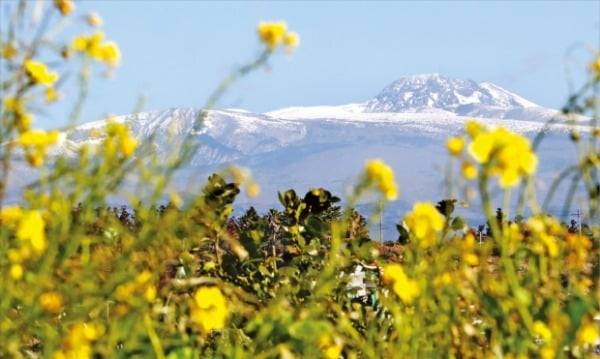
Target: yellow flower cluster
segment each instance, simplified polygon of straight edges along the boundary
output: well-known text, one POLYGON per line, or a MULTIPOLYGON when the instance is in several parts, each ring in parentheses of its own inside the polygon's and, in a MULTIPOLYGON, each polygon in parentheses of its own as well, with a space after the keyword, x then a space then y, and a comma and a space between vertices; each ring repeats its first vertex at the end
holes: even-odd
POLYGON ((74 2, 71 0, 54 0, 55 7, 59 10, 62 15, 69 15, 74 9, 74 2))
POLYGON ((318 343, 319 347, 322 351, 323 357, 326 359, 338 359, 342 352, 343 347, 343 343, 340 338, 336 337, 332 337, 331 335, 325 334, 319 337, 318 343))
POLYGON ((116 122, 110 122, 106 128, 107 137, 104 143, 106 157, 113 157, 117 151, 125 158, 131 157, 134 153, 138 145, 138 141, 132 137, 127 126, 124 124, 116 122))
POLYGON ((46 225, 41 213, 36 210, 25 210, 18 206, 7 206, 0 210, 0 224, 5 227, 11 230, 19 241, 19 249, 12 248, 8 250, 8 258, 11 265, 10 274, 13 279, 20 279, 24 274, 23 263, 30 258, 34 254, 40 254, 46 250, 47 246, 45 227, 46 225))
POLYGON ((13 97, 6 97, 4 101, 4 107, 5 111, 13 116, 13 123, 17 128, 20 133, 28 131, 33 121, 33 117, 30 114, 26 113, 25 107, 21 101, 13 97))
POLYGON ((267 46, 271 52, 281 45, 284 45, 289 52, 299 45, 299 36, 297 33, 288 31, 285 22, 279 21, 277 22, 261 22, 258 26, 258 34, 261 41, 267 46))
POLYGON ((105 328, 101 325, 78 323, 71 327, 65 338, 61 342, 61 350, 54 353, 52 357, 54 359, 84 359, 91 358, 93 353, 92 348, 93 342, 99 339, 105 333, 105 328))
POLYGON ((377 159, 367 161, 365 170, 366 180, 369 185, 376 185, 387 200, 395 200, 398 196, 398 190, 395 182, 393 170, 381 160, 377 159))
POLYGON ((456 137, 452 137, 447 140, 446 145, 448 151, 451 155, 456 156, 460 154, 463 150, 465 146, 465 140, 462 136, 458 136, 456 137))
POLYGON ((41 62, 31 60, 27 60, 24 65, 27 74, 33 83, 42 85, 47 87, 51 87, 59 78, 58 74, 55 72, 50 72, 45 64, 41 62))
POLYGON ((24 148, 28 162, 31 166, 38 167, 42 165, 44 161, 46 148, 51 145, 55 144, 58 140, 58 131, 54 130, 50 132, 46 132, 43 130, 29 130, 20 134, 17 141, 24 148))
POLYGON ((14 43, 8 42, 3 42, 0 51, 0 56, 9 60, 13 58, 17 55, 17 49, 14 43))
POLYGON ((78 36, 73 39, 72 45, 75 51, 83 53, 92 58, 105 63, 111 66, 118 66, 121 56, 118 46, 113 41, 103 42, 104 36, 102 32, 99 31, 89 36, 78 36))
POLYGON ((426 202, 416 202, 413 207, 413 211, 406 215, 404 221, 406 225, 418 240, 421 247, 426 248, 436 244, 437 233, 443 229, 444 225, 444 218, 435 207, 433 204, 426 202))
POLYGON ((537 253, 542 254, 547 253, 552 258, 558 257, 560 249, 559 247, 558 236, 562 236, 564 231, 561 225, 554 218, 538 216, 530 219, 526 222, 526 228, 528 229, 535 241, 532 246, 532 250, 537 253))
POLYGON ((392 285, 392 289, 401 300, 406 304, 411 304, 420 294, 420 289, 417 281, 408 278, 402 266, 398 264, 391 264, 384 267, 381 278, 384 284, 392 285))
POLYGON ((190 315, 193 321, 197 323, 202 334, 207 335, 213 330, 224 328, 228 314, 228 310, 226 300, 219 288, 215 287, 210 287, 202 286, 194 294, 190 310, 190 315))
MULTIPOLYGON (((500 127, 489 129, 475 122, 469 122, 466 126, 466 130, 472 140, 468 147, 468 152, 475 161, 482 164, 487 174, 500 177, 499 182, 502 188, 510 187, 517 184, 522 176, 535 173, 538 161, 537 157, 533 151, 527 138, 511 132, 504 128, 500 127)), ((466 171, 465 175, 473 176, 473 171, 466 171)))
POLYGON ((55 291, 49 291, 51 292, 46 292, 41 295, 38 300, 40 305, 43 310, 49 313, 58 313, 63 305, 63 296, 59 293, 55 291))
POLYGON ((115 298, 122 302, 128 302, 137 298, 141 295, 146 301, 151 302, 156 298, 157 291, 155 286, 153 283, 153 277, 152 273, 146 270, 138 274, 134 280, 118 286, 115 292, 115 298))

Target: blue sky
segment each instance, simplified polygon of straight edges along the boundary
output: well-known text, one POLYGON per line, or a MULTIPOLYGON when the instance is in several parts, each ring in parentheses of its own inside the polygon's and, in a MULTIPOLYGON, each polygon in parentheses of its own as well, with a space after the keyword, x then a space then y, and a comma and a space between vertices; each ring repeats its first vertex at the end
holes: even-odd
MULTIPOLYGON (((242 2, 96 0, 77 2, 76 17, 81 17, 90 11, 96 11, 104 18, 106 36, 119 44, 124 58, 113 80, 94 79, 82 121, 95 120, 108 113, 123 114, 131 112, 139 96, 145 96, 145 109, 150 110, 174 107, 200 107, 220 80, 233 69, 256 56, 261 48, 256 36, 256 24, 262 20, 285 20, 301 37, 301 45, 293 55, 275 54, 270 62, 270 69, 258 71, 240 81, 223 99, 218 107, 236 107, 261 112, 289 106, 328 104, 333 105, 365 101, 374 96, 389 83, 404 75, 435 72, 458 78, 492 82, 543 106, 557 108, 563 104, 569 92, 566 68, 576 75, 575 82, 582 83, 582 68, 592 57, 592 49, 600 46, 600 1, 590 1, 416 2, 389 1, 383 2, 336 1, 322 2, 242 2)), ((64 125, 69 103, 68 98, 38 118, 37 125, 46 128, 64 125)), ((72 25, 76 32, 93 31, 78 18, 72 25)), ((3 6, 11 0, 0 0, 3 6)))

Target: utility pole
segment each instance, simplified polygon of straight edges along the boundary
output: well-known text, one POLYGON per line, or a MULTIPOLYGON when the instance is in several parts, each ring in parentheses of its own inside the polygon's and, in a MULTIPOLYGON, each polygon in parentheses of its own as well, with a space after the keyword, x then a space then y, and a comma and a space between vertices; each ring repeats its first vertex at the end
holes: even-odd
POLYGON ((383 213, 383 209, 381 209, 380 214, 380 221, 379 225, 380 235, 380 244, 384 243, 383 242, 382 225, 383 213))

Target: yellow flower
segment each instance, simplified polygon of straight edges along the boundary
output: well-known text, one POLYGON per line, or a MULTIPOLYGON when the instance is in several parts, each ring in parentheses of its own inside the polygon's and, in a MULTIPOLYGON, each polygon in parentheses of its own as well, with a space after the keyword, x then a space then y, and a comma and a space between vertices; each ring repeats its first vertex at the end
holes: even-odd
POLYGON ((477 175, 477 168, 471 163, 466 161, 462 163, 462 176, 468 179, 474 179, 477 175))
POLYGON ((490 130, 480 125, 471 122, 466 125, 471 127, 471 129, 467 128, 473 139, 468 148, 469 154, 478 162, 485 166, 488 174, 494 175, 499 177, 499 183, 502 188, 510 187, 517 184, 522 176, 535 173, 538 161, 536 156, 531 147, 529 142, 526 138, 500 127, 490 130))
POLYGON ((10 268, 10 276, 15 280, 22 278, 23 274, 23 267, 19 264, 12 264, 10 268))
POLYGON ((9 60, 15 57, 17 53, 17 49, 15 45, 12 43, 6 42, 2 44, 0 52, 0 56, 9 60))
POLYGON ((462 152, 465 145, 465 141, 463 137, 457 136, 459 137, 453 137, 448 139, 446 143, 446 146, 448 151, 452 156, 456 156, 462 152))
POLYGON ((591 319, 585 318, 582 324, 577 332, 577 341, 580 345, 583 344, 593 344, 600 340, 600 332, 595 322, 591 319))
POLYGON ((327 359, 337 359, 340 357, 343 347, 342 341, 338 338, 333 338, 329 335, 325 334, 320 336, 318 344, 323 353, 323 357, 327 359))
POLYGON ((408 278, 401 265, 397 264, 391 264, 384 267, 382 275, 382 281, 386 284, 391 284, 393 290, 400 299, 406 304, 411 304, 420 294, 420 290, 417 281, 408 278))
POLYGON ((258 34, 261 41, 271 50, 275 49, 278 46, 284 41, 284 38, 287 31, 287 27, 285 23, 281 21, 277 22, 263 22, 259 23, 258 28, 258 34))
POLYGON ((473 138, 480 134, 481 132, 485 130, 484 126, 475 121, 468 121, 465 125, 465 129, 471 138, 473 138))
POLYGON ((199 326, 201 333, 205 335, 216 329, 220 329, 224 327, 228 314, 228 310, 225 298, 218 287, 210 287, 202 286, 194 294, 190 310, 190 316, 199 326))
POLYGON ((33 120, 32 116, 25 112, 25 108, 21 100, 13 97, 6 97, 3 104, 6 111, 13 113, 14 117, 14 123, 18 129, 21 133, 28 131, 31 124, 33 120))
POLYGON ((39 303, 43 310, 49 313, 56 313, 60 310, 63 305, 63 298, 61 294, 52 290, 51 292, 47 292, 42 294, 39 299, 39 303))
POLYGON ((41 62, 30 60, 25 61, 25 68, 26 72, 31 79, 34 83, 43 85, 49 87, 53 85, 57 81, 59 76, 56 72, 49 72, 45 64, 41 62))
POLYGON ((253 198, 254 197, 258 196, 260 193, 260 187, 259 185, 255 183, 252 183, 247 186, 247 190, 248 196, 253 198))
POLYGON ((299 45, 300 39, 298 34, 294 32, 289 32, 284 35, 284 37, 283 42, 286 47, 287 51, 290 52, 292 51, 299 45))
POLYGON ((83 36, 76 36, 73 40, 72 45, 75 51, 82 52, 88 56, 97 60, 104 62, 109 65, 114 66, 118 65, 121 57, 120 51, 116 43, 110 41, 108 42, 103 42, 104 36, 102 32, 98 31, 89 36, 81 35, 83 36))
POLYGON ((365 173, 366 173, 366 177, 367 183, 376 185, 384 196, 389 200, 395 200, 398 196, 398 190, 395 182, 393 170, 381 160, 377 159, 367 161, 365 173))
POLYGON ((465 263, 471 266, 475 266, 479 264, 479 258, 476 254, 469 252, 465 253, 463 253, 462 258, 465 263))
POLYGON ((101 17, 96 13, 89 13, 86 17, 88 24, 94 27, 101 27, 103 23, 103 21, 101 17))
POLYGON ((598 74, 600 74, 600 55, 598 56, 597 56, 595 60, 590 63, 589 67, 591 72, 598 74))
POLYGON ((547 328, 546 324, 540 321, 536 321, 533 326, 533 330, 534 334, 538 336, 542 339, 547 343, 550 343, 552 339, 552 333, 548 327, 547 328))
POLYGON ((121 152, 125 158, 132 156, 136 148, 137 148, 138 142, 137 140, 133 138, 128 134, 128 135, 121 138, 119 146, 121 152))
POLYGON ((28 241, 34 251, 41 253, 46 249, 47 245, 45 231, 45 223, 39 211, 32 210, 24 212, 23 216, 19 222, 16 233, 17 238, 23 241, 28 241))
POLYGON ((92 357, 92 343, 102 336, 104 334, 105 328, 100 325, 77 323, 71 327, 65 338, 64 337, 61 343, 61 350, 57 352, 53 353, 53 359, 72 359, 70 358, 86 359, 92 357))
POLYGON ((45 146, 57 143, 58 137, 58 131, 54 130, 48 133, 43 130, 30 130, 21 134, 18 139, 19 144, 26 146, 45 146))
POLYGON ((74 2, 71 0, 54 0, 54 3, 56 7, 61 13, 63 15, 67 15, 71 13, 74 9, 74 2))
POLYGON ((46 88, 45 95, 47 103, 51 103, 57 101, 59 97, 58 94, 53 87, 46 88))
POLYGON ((121 57, 120 51, 116 43, 112 42, 108 42, 101 45, 98 50, 97 57, 100 60, 112 66, 116 66, 119 62, 121 57))
POLYGON ((421 247, 427 248, 435 244, 437 237, 437 232, 443 229, 444 225, 444 219, 433 204, 425 202, 416 202, 413 208, 413 211, 406 216, 404 220, 407 226, 419 241, 421 247))
POLYGON ((0 221, 4 226, 8 226, 15 225, 22 217, 24 212, 22 208, 18 206, 4 206, 0 211, 0 221))
POLYGON ((100 44, 104 37, 104 34, 99 31, 91 35, 87 36, 81 35, 82 36, 77 36, 73 39, 73 43, 72 45, 75 51, 84 52, 91 56, 94 51, 100 44))

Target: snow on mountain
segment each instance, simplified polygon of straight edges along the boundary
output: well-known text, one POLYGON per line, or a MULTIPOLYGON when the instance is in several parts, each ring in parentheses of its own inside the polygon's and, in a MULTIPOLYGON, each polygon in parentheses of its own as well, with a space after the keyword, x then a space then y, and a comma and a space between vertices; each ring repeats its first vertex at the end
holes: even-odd
MULTIPOLYGON (((199 148, 190 162, 174 176, 175 186, 182 191, 195 191, 209 174, 233 163, 250 168, 263 189, 260 197, 252 199, 242 196, 237 205, 243 209, 253 204, 262 210, 279 206, 276 193, 292 188, 301 193, 315 187, 324 187, 343 197, 347 189, 354 184, 367 158, 382 158, 394 168, 400 188, 400 200, 388 208, 386 214, 390 228, 415 201, 437 201, 445 197, 444 176, 448 158, 444 145, 446 137, 462 132, 465 122, 476 116, 489 125, 503 126, 532 138, 542 129, 545 122, 555 111, 542 108, 493 84, 459 80, 434 74, 405 77, 389 85, 376 97, 364 103, 335 106, 293 107, 261 114, 235 109, 211 110, 201 126, 195 126, 201 113, 199 109, 180 108, 121 116, 115 120, 129 124, 133 136, 145 143, 151 141, 157 155, 165 159, 185 137, 189 139, 199 148)), ((539 152, 540 164, 537 186, 542 193, 559 171, 576 158, 575 150, 568 138, 569 125, 557 124, 550 128, 539 152)), ((53 153, 74 157, 79 147, 86 144, 101 151, 102 131, 107 121, 98 121, 83 124, 67 132, 53 153)), ((581 133, 589 130, 583 123, 577 126, 581 133)), ((22 187, 22 181, 11 182, 14 188, 22 187)), ((29 172, 26 177, 16 174, 12 178, 33 178, 29 172)), ((456 192, 456 196, 463 198, 462 192, 456 192)), ((24 171, 25 166, 16 166, 24 171)))
POLYGON ((478 83, 471 80, 463 80, 447 77, 437 74, 420 74, 401 78, 387 86, 374 98, 367 102, 365 108, 365 112, 407 112, 417 113, 446 111, 457 115, 487 118, 538 120, 544 121, 556 114, 556 111, 545 109, 523 98, 489 82, 478 83))

